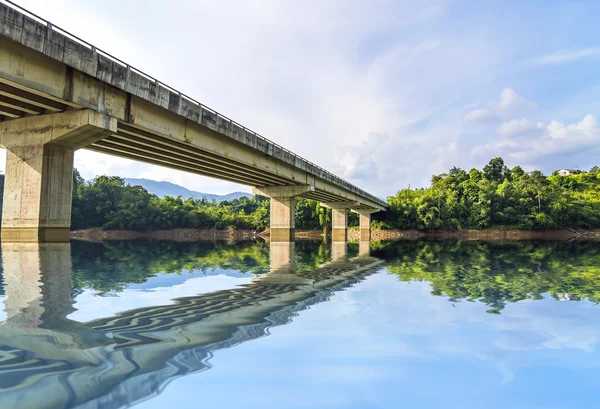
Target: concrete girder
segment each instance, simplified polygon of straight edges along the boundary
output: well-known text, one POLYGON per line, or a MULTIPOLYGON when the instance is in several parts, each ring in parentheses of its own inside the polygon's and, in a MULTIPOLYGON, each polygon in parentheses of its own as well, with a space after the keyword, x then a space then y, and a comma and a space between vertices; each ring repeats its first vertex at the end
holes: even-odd
MULTIPOLYGON (((341 200, 358 200, 374 208, 385 209, 386 203, 296 155, 286 150, 190 99, 93 50, 76 43, 49 27, 39 27, 40 34, 35 36, 21 34, 24 29, 20 24, 4 27, 5 31, 0 32, 0 94, 52 111, 65 110, 67 106, 88 108, 116 118, 142 130, 158 134, 234 161, 249 168, 287 179, 292 183, 313 184, 318 191, 325 192, 341 200), (3 91, 3 85, 9 86, 11 91, 3 91)), ((28 21, 24 17, 15 21, 28 21)))
POLYGON ((313 192, 315 189, 315 187, 311 185, 296 185, 294 186, 282 186, 260 187, 256 187, 252 189, 253 194, 258 195, 264 196, 272 198, 293 198, 309 192, 313 192))
POLYGON ((360 203, 358 202, 350 201, 346 201, 344 202, 326 202, 328 203, 321 202, 319 206, 324 207, 330 209, 347 209, 349 210, 360 205, 360 203))

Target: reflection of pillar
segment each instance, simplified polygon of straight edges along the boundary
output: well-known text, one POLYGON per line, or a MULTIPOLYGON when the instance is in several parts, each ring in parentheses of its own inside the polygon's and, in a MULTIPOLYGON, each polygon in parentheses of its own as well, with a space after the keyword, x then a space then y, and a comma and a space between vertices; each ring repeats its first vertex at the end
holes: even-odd
POLYGON ((332 240, 335 242, 340 241, 345 242, 347 239, 348 213, 348 209, 340 208, 332 208, 332 240))
POLYGON ((116 132, 117 120, 89 110, 81 110, 17 119, 3 122, 0 126, 0 144, 7 149, 1 232, 2 241, 27 242, 68 242, 71 213, 73 166, 74 150, 116 132))
POLYGON ((294 266, 295 242, 275 242, 271 241, 270 244, 270 272, 281 271, 293 271, 294 266))
POLYGON ((332 261, 334 261, 343 260, 347 258, 347 242, 345 241, 333 241, 332 244, 332 261))
POLYGON ((368 242, 371 238, 371 214, 369 213, 359 213, 360 233, 360 240, 362 241, 366 241, 368 242))
POLYGON ((1 243, 4 282, 7 298, 4 303, 8 321, 17 322, 21 325, 35 327, 45 323, 65 320, 67 315, 74 311, 71 295, 71 260, 70 243, 6 243, 1 243))
POLYGON ((314 191, 314 186, 306 185, 295 185, 292 186, 258 187, 253 189, 253 194, 264 196, 271 198, 270 203, 270 240, 273 242, 288 242, 294 240, 295 220, 295 197, 310 192, 314 191))
POLYGON ((362 240, 359 243, 359 256, 370 256, 370 241, 362 240))

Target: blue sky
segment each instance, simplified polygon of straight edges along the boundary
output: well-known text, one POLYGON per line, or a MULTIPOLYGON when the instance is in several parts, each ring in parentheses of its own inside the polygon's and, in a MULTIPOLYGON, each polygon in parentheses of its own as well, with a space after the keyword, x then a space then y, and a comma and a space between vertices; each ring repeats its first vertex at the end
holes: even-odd
MULTIPOLYGON (((387 1, 349 2, 341 0, 300 2, 275 0, 239 1, 199 1, 185 0, 129 2, 106 0, 101 3, 76 0, 23 0, 19 3, 53 22, 298 153, 380 196, 390 195, 402 187, 427 185, 431 174, 440 173, 455 165, 467 169, 484 165, 492 157, 502 155, 508 164, 550 172, 558 168, 587 168, 598 164, 600 134, 597 119, 600 108, 600 29, 597 23, 600 7, 596 1, 387 1)), ((76 165, 86 178, 104 173, 171 181, 195 190, 219 193, 250 188, 82 151, 76 153, 76 165)))

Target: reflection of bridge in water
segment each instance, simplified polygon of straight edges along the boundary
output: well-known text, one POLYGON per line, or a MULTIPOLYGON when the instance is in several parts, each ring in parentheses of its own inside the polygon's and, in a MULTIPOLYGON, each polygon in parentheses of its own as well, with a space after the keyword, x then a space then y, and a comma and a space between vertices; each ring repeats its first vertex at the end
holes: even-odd
POLYGON ((381 261, 368 255, 368 244, 362 244, 359 257, 347 259, 345 243, 334 243, 332 261, 311 271, 293 271, 294 243, 271 243, 271 273, 256 277, 251 284, 206 294, 176 299, 173 305, 142 308, 125 312, 115 316, 82 323, 70 320, 67 316, 74 311, 72 297, 70 244, 2 243, 2 254, 6 295, 5 308, 7 320, 0 323, 0 392, 2 407, 19 408, 111 408, 124 407, 159 393, 167 382, 176 377, 210 368, 209 360, 214 351, 267 335, 270 327, 289 323, 294 315, 312 305, 328 300, 333 293, 348 288, 373 272, 381 261))

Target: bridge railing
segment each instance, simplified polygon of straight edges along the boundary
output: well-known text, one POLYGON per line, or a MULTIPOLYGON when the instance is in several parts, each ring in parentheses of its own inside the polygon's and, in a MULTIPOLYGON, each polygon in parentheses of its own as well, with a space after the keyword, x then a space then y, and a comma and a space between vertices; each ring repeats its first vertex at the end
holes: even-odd
POLYGON ((204 110, 206 110, 252 134, 257 138, 272 145, 273 147, 300 159, 321 172, 327 175, 329 179, 345 187, 349 187, 358 193, 376 202, 383 202, 382 200, 330 172, 318 165, 292 152, 278 144, 213 109, 144 72, 134 67, 114 56, 73 34, 66 30, 54 25, 49 21, 26 9, 10 0, 0 0, 0 4, 3 3, 12 8, 24 13, 30 17, 35 19, 40 23, 45 24, 48 28, 68 37, 95 52, 102 55, 123 66, 128 70, 131 70, 153 82, 166 88, 184 98, 196 104, 204 110))

